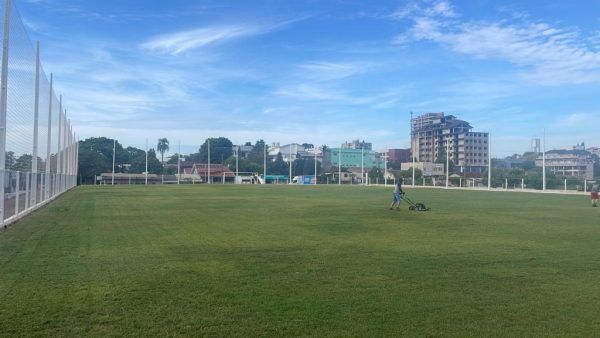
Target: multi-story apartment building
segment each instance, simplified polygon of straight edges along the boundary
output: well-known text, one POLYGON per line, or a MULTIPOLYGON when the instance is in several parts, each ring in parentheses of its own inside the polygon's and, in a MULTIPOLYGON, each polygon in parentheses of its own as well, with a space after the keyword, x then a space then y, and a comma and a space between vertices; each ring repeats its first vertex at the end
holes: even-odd
POLYGON ((411 150, 409 149, 389 149, 388 152, 388 162, 410 162, 412 161, 411 154, 411 150))
POLYGON ((427 113, 412 119, 411 123, 412 139, 412 146, 417 161, 422 162, 435 162, 445 158, 447 152, 450 160, 463 172, 481 173, 488 167, 489 136, 488 133, 476 132, 472 131, 473 127, 468 122, 458 119, 454 116, 441 113, 427 113))
MULTIPOLYGON (((545 165, 548 170, 558 176, 569 176, 578 177, 584 179, 594 179, 594 162, 590 152, 583 150, 552 150, 545 153, 545 165)), ((536 158, 536 166, 542 167, 542 157, 541 155, 536 158)))

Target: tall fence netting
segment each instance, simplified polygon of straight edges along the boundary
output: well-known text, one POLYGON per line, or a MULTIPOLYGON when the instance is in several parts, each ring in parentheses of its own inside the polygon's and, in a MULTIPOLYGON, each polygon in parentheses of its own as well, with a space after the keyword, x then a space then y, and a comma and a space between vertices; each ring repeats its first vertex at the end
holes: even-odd
POLYGON ((0 28, 3 52, 1 57, 3 86, 7 100, 0 102, 0 111, 5 121, 5 138, 0 138, 4 154, 3 178, 4 195, 0 202, 0 223, 16 219, 40 205, 51 200, 76 184, 76 172, 77 144, 65 117, 64 109, 57 94, 52 87, 52 77, 45 73, 39 60, 38 44, 31 41, 14 2, 8 1, 3 3, 1 14, 2 24, 0 28))

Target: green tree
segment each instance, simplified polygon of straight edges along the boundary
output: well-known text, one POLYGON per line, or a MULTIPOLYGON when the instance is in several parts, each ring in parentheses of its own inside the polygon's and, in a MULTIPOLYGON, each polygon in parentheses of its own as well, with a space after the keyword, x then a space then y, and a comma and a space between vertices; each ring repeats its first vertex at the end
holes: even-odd
POLYGON ((134 147, 128 147, 124 149, 127 157, 128 158, 124 159, 126 163, 131 163, 134 159, 143 156, 145 159, 145 151, 134 147))
MULTIPOLYGON (((313 175, 315 174, 314 159, 302 158, 296 160, 292 163, 293 169, 293 176, 313 175)), ((321 167, 321 163, 317 161, 317 173, 322 172, 321 167)))
MULTIPOLYGON (((240 157, 238 161, 238 168, 240 172, 253 173, 261 173, 262 166, 247 159, 240 157)), ((234 171, 236 167, 236 160, 235 156, 231 156, 224 162, 230 169, 230 170, 234 171)))
POLYGON ((14 168, 16 161, 15 155, 13 151, 6 151, 5 156, 5 168, 8 170, 14 170, 14 168))
POLYGON ((378 183, 377 182, 381 183, 385 182, 384 181, 383 169, 377 168, 371 168, 368 173, 369 183, 374 184, 378 183))
MULTIPOLYGON (((400 170, 399 175, 394 175, 397 177, 395 178, 402 177, 404 182, 406 183, 411 181, 412 179, 412 169, 409 170, 401 171, 400 170)), ((423 174, 422 170, 421 170, 417 168, 415 170, 415 182, 419 182, 422 180, 423 174)))
MULTIPOLYGON (((17 158, 12 166, 12 170, 19 171, 31 171, 32 169, 32 155, 28 154, 24 154, 17 158)), ((38 157, 38 167, 40 171, 44 166, 44 162, 42 158, 38 157)))
POLYGON ((156 148, 159 153, 161 154, 161 164, 164 163, 164 154, 169 151, 169 140, 166 138, 160 138, 158 141, 157 148, 156 148))
POLYGON ((274 162, 270 163, 269 166, 268 172, 269 174, 280 175, 288 175, 289 173, 288 165, 283 159, 282 153, 278 153, 276 157, 274 162))
MULTIPOLYGON (((95 176, 105 173, 112 172, 113 140, 103 137, 98 138, 90 138, 80 142, 79 147, 79 173, 84 183, 95 183, 95 176)), ((122 163, 123 157, 127 157, 126 152, 124 152, 122 146, 117 142, 116 148, 117 160, 116 172, 122 167, 118 165, 122 163)), ((51 163, 55 163, 56 156, 52 156, 51 163)), ((52 165, 54 168, 55 164, 52 165)))
MULTIPOLYGON (((146 170, 146 154, 142 151, 141 153, 137 152, 136 156, 133 158, 131 160, 130 172, 138 174, 144 173, 146 170)), ((158 160, 156 152, 154 149, 148 149, 148 174, 160 174, 162 171, 162 166, 160 161, 158 160)))
POLYGON ((201 146, 197 158, 201 163, 208 163, 208 142, 210 142, 211 163, 224 163, 229 157, 233 155, 233 143, 228 139, 224 137, 220 137, 216 138, 208 138, 201 146))
MULTIPOLYGON (((167 159, 167 164, 173 164, 177 165, 180 157, 181 156, 177 153, 176 153, 169 157, 168 161, 167 159)), ((185 159, 187 160, 185 156, 181 157, 185 159)))
MULTIPOLYGON (((248 160, 249 160, 254 163, 262 165, 264 160, 265 152, 265 141, 261 139, 257 141, 248 155, 248 160)), ((268 154, 268 146, 266 149, 268 154)))

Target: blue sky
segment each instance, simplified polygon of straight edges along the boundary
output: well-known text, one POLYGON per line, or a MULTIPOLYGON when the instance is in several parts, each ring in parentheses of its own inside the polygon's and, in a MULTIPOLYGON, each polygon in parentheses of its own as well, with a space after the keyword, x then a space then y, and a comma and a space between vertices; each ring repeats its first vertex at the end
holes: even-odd
POLYGON ((495 155, 505 155, 528 150, 531 139, 546 130, 549 148, 570 146, 583 140, 590 145, 600 145, 600 1, 441 1, 433 0, 411 1, 143 1, 21 0, 16 3, 33 39, 41 40, 45 71, 55 73, 57 88, 63 93, 75 128, 81 137, 100 136, 116 137, 125 144, 143 147, 146 139, 169 138, 174 146, 180 139, 185 151, 192 151, 207 137, 226 136, 238 143, 262 138, 269 142, 306 142, 333 146, 358 137, 373 142, 376 149, 409 146, 409 113, 444 111, 471 122, 475 130, 492 132, 495 155))

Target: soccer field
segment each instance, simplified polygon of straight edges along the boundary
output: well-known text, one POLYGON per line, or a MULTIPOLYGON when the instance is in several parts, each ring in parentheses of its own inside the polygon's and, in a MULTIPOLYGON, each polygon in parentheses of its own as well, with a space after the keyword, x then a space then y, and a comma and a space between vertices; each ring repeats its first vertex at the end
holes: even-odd
POLYGON ((165 335, 249 336, 264 335, 372 336, 391 335, 555 335, 588 336, 600 333, 600 208, 591 208, 585 196, 418 189, 407 191, 412 198, 432 206, 431 212, 390 211, 391 188, 320 186, 118 186, 77 188, 0 234, 0 330, 2 336, 165 335))

